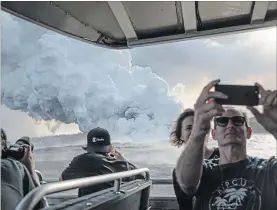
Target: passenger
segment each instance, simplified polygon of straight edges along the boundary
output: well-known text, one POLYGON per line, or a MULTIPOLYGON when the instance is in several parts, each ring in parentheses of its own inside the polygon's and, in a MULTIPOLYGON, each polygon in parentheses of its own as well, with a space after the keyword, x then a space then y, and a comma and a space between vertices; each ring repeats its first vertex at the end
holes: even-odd
POLYGON ((34 150, 34 146, 31 142, 29 137, 25 136, 21 137, 21 138, 17 140, 15 144, 20 145, 27 145, 31 147, 31 151, 32 151, 34 150))
MULTIPOLYGON (((170 136, 171 138, 170 142, 175 146, 179 147, 183 145, 185 146, 191 134, 192 126, 193 126, 194 110, 192 109, 186 109, 178 118, 175 126, 173 131, 170 136)), ((176 177, 176 172, 174 168, 172 176, 174 190, 179 206, 179 210, 192 210, 193 208, 193 197, 191 196, 186 195, 181 189, 181 188, 178 183, 176 177)), ((204 158, 207 159, 218 158, 219 156, 219 152, 218 148, 208 148, 206 144, 205 145, 205 151, 204 158)), ((208 140, 209 135, 206 136, 206 137, 206 143, 208 140)))
MULTIPOLYGON (((33 155, 30 147, 26 147, 24 157, 18 161, 13 158, 8 156, 7 153, 8 149, 7 144, 7 138, 5 133, 3 129, 1 129, 1 143, 2 147, 1 172, 1 209, 10 210, 14 210, 19 203, 24 197, 28 193, 36 187, 40 185, 37 181, 37 176, 35 172, 35 164, 34 160, 33 155)), ((36 205, 35 209, 39 209, 43 208, 47 206, 45 199, 43 199, 36 205)))
MULTIPOLYGON (((26 136, 24 136, 22 137, 16 141, 15 145, 26 145, 30 146, 32 154, 34 150, 34 146, 31 142, 30 138, 26 136)), ((41 172, 36 169, 35 171, 37 175, 36 178, 36 182, 43 183, 42 176, 41 172)))
MULTIPOLYGON (((210 104, 205 102, 210 98, 224 98, 228 97, 219 92, 210 92, 210 89, 220 81, 218 80, 211 82, 204 88, 195 105, 195 110, 194 125, 186 147, 180 156, 176 168, 176 174, 178 182, 185 193, 192 196, 196 196, 195 210, 216 209, 223 209, 244 210, 248 209, 259 210, 275 210, 277 205, 277 161, 274 157, 267 159, 247 156, 246 149, 246 142, 251 136, 252 130, 249 128, 244 115, 238 110, 229 108, 225 111, 222 106, 214 102, 210 104), (204 160, 204 152, 205 139, 210 129, 210 122, 214 117, 215 126, 212 132, 213 137, 218 141, 220 155, 220 159, 204 160)), ((277 139, 277 91, 265 91, 261 86, 257 84, 261 95, 260 102, 264 109, 263 115, 253 107, 249 107, 259 123, 271 134, 277 139)))
MULTIPOLYGON (((136 169, 136 167, 125 159, 120 153, 115 150, 111 143, 110 136, 107 130, 98 127, 90 131, 87 136, 87 147, 83 147, 87 152, 78 156, 74 158, 66 169, 62 173, 60 180, 67 180, 86 177, 101 175, 119 172, 136 169)), ((80 188, 78 194, 79 197, 93 193, 99 191, 112 187, 114 182, 110 182, 106 183, 100 184, 84 188, 80 188)), ((144 179, 144 175, 139 175, 134 177, 123 179, 123 181, 129 181, 137 179, 144 179)))

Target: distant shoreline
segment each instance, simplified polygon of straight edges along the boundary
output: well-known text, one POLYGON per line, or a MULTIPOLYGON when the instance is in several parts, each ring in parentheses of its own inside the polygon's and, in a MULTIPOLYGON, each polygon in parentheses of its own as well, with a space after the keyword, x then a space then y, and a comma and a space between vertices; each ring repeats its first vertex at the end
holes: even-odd
MULTIPOLYGON (((74 136, 79 137, 79 138, 82 142, 83 140, 85 145, 86 135, 86 133, 83 133, 79 132, 81 133, 69 134, 63 134, 47 136, 36 137, 32 137, 32 141, 33 139, 36 143, 36 139, 37 140, 45 139, 46 141, 52 139, 54 137, 58 137, 66 139, 69 137, 67 136, 74 136)), ((252 129, 254 134, 256 134, 271 135, 256 121, 257 120, 253 117, 249 119, 249 125, 252 129)))

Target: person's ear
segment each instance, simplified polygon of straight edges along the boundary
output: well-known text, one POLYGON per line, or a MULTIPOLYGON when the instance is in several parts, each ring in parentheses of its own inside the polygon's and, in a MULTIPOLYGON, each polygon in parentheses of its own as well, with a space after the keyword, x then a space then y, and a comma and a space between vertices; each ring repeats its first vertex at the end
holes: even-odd
POLYGON ((215 141, 216 139, 215 137, 216 131, 215 129, 212 129, 211 133, 212 135, 212 137, 215 141))
POLYGON ((250 139, 252 135, 252 129, 253 128, 249 127, 247 129, 247 139, 250 139))

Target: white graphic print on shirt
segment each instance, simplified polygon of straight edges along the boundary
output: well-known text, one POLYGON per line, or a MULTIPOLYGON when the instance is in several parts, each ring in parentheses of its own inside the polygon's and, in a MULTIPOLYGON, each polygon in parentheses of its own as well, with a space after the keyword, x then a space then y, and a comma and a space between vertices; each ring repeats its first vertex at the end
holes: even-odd
POLYGON ((236 178, 231 180, 227 180, 221 183, 220 187, 219 187, 213 192, 209 202, 209 209, 212 210, 260 210, 261 206, 261 195, 259 190, 255 186, 254 182, 241 178, 236 178))

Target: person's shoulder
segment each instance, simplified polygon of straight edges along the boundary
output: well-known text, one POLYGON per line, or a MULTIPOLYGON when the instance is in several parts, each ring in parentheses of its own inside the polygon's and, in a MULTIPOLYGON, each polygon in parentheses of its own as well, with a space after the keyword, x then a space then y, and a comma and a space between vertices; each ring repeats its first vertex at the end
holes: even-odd
POLYGON ((219 157, 215 157, 211 159, 204 159, 203 164, 204 168, 211 169, 212 169, 217 166, 218 166, 219 162, 219 157))
POLYGON ((26 167, 21 163, 18 161, 14 159, 6 158, 8 159, 2 159, 1 162, 1 180, 5 182, 17 182, 25 177, 26 173, 28 173, 28 171, 26 167), (15 181, 16 180, 18 181, 15 181))
POLYGON ((105 155, 95 153, 91 152, 92 153, 88 152, 90 153, 85 153, 77 156, 75 157, 74 158, 72 161, 73 164, 89 164, 91 168, 93 166, 95 167, 100 164, 101 164, 105 161, 106 157, 105 155))
POLYGON ((262 159, 263 163, 270 165, 276 165, 277 164, 277 160, 275 156, 271 156, 270 158, 266 159, 262 159))
POLYGON ((1 166, 9 166, 14 165, 16 160, 9 158, 4 158, 6 159, 1 159, 1 166))
POLYGON ((219 148, 214 148, 214 151, 210 159, 216 158, 215 159, 220 157, 219 148))
POLYGON ((92 152, 88 152, 81 154, 75 157, 80 159, 83 158, 87 158, 96 159, 100 159, 106 157, 104 154, 92 152))
POLYGON ((273 156, 267 159, 265 158, 253 157, 249 156, 251 157, 248 157, 248 166, 256 168, 264 168, 277 167, 277 159, 273 156))
POLYGON ((12 173, 11 169, 13 168, 14 169, 16 168, 15 165, 11 160, 7 159, 2 159, 1 162, 1 174, 7 174, 12 173))
POLYGON ((4 159, 2 159, 1 162, 1 170, 17 170, 21 172, 24 171, 25 167, 23 164, 18 161, 14 159, 8 158, 4 159))
POLYGON ((78 155, 73 158, 72 162, 80 162, 88 159, 92 159, 95 157, 90 153, 84 153, 79 155, 78 155))
POLYGON ((248 163, 251 164, 265 164, 273 158, 275 157, 270 157, 269 159, 263 158, 252 156, 248 156, 247 159, 248 159, 248 163))

